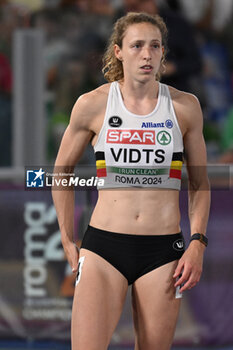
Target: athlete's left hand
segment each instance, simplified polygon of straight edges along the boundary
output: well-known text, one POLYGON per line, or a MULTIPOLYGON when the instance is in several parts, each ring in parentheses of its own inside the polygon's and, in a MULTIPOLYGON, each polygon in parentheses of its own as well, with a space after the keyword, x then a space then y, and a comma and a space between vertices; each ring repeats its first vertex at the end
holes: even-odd
POLYGON ((201 242, 192 240, 189 245, 189 246, 179 261, 177 267, 173 276, 175 278, 179 277, 175 284, 175 287, 181 286, 180 292, 193 288, 199 281, 201 276, 203 263, 203 258, 205 247, 201 242))

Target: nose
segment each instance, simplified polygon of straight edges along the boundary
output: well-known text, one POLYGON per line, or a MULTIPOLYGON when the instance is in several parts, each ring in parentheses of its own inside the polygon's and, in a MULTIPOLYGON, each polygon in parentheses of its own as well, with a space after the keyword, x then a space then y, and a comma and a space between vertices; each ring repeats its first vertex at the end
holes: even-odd
POLYGON ((143 54, 143 59, 147 61, 150 61, 151 59, 151 55, 150 48, 148 47, 144 47, 143 54))

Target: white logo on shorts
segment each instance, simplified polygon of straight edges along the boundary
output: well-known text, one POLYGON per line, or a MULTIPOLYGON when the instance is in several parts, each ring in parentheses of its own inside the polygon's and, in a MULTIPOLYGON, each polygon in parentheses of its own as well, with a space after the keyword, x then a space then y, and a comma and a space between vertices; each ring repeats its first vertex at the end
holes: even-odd
POLYGON ((178 251, 179 251, 183 250, 184 246, 184 241, 181 239, 176 240, 173 244, 173 248, 178 251))

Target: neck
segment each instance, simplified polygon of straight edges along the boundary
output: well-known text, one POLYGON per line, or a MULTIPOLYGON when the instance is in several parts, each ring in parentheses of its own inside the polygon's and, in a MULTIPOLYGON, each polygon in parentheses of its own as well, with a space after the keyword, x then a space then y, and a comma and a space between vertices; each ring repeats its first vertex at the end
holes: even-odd
POLYGON ((120 82, 120 86, 123 96, 128 96, 126 97, 139 100, 148 99, 153 99, 157 97, 158 96, 159 84, 156 80, 151 80, 147 82, 142 82, 125 79, 120 82))

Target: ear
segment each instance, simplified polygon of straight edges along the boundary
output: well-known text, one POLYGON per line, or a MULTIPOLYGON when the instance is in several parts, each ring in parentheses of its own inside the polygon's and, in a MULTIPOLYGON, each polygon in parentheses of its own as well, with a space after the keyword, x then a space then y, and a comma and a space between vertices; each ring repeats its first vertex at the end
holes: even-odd
POLYGON ((122 52, 120 47, 116 44, 114 46, 114 51, 115 55, 118 60, 123 61, 122 56, 122 52))
POLYGON ((162 48, 162 55, 164 56, 165 49, 163 45, 162 48))

